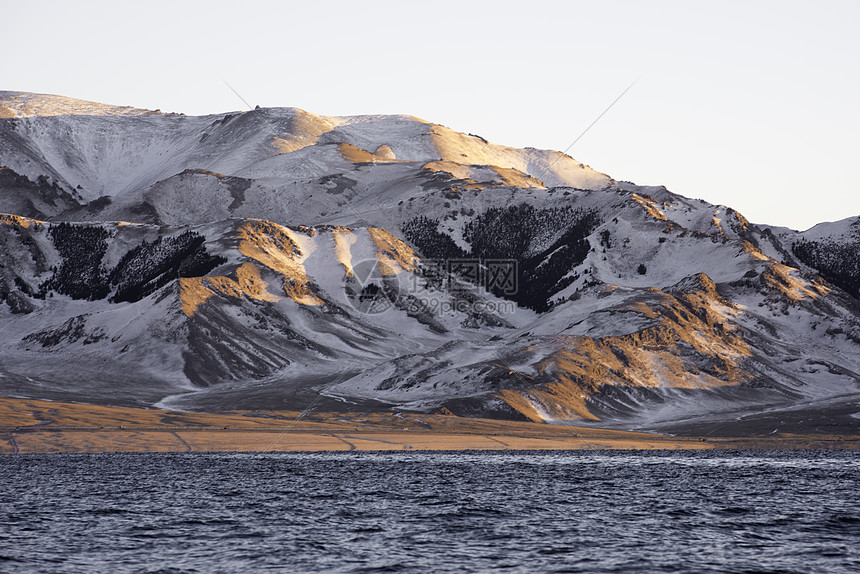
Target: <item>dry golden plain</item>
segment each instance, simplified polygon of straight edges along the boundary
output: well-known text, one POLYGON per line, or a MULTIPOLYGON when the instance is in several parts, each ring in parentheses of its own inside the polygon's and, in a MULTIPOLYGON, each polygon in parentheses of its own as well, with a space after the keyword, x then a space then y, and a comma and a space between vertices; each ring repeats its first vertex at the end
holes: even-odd
POLYGON ((216 413, 195 413, 153 409, 116 407, 0 397, 0 453, 195 452, 235 452, 441 450, 487 450, 530 449, 563 450, 640 449, 860 449, 860 436, 774 434, 739 438, 687 437, 526 422, 466 418, 436 414, 373 412, 315 412, 300 418, 300 412, 280 411, 240 411, 216 413))

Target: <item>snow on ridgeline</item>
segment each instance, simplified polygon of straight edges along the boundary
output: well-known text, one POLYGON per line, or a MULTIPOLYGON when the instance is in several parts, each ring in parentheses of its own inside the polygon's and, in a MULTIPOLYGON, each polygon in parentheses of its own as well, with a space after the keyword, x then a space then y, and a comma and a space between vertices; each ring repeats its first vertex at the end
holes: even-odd
POLYGON ((411 116, 397 115, 320 116, 295 108, 269 108, 204 116, 189 116, 88 102, 59 96, 0 91, 0 163, 35 182, 41 177, 76 195, 85 203, 105 196, 115 198, 130 193, 142 193, 147 187, 188 170, 203 169, 225 175, 257 180, 273 178, 281 183, 295 180, 297 174, 314 179, 345 171, 344 160, 360 166, 361 160, 415 162, 411 169, 419 172, 424 164, 440 160, 457 164, 494 166, 503 170, 515 170, 514 179, 531 177, 549 186, 565 185, 585 189, 602 189, 612 179, 559 152, 533 149, 518 149, 490 143, 478 136, 468 135, 411 116))
POLYGON ((26 92, 8 91, 0 91, 0 118, 13 118, 46 117, 64 115, 91 116, 136 116, 160 113, 160 112, 126 106, 118 106, 76 99, 58 95, 38 94, 26 92))

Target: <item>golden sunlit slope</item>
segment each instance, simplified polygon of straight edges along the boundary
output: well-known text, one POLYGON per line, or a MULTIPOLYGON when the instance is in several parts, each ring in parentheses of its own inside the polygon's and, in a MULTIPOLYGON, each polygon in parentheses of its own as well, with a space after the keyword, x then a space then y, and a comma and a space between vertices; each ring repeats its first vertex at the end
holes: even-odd
POLYGON ((747 370, 755 352, 741 334, 742 328, 733 320, 741 311, 718 294, 712 281, 705 275, 701 275, 681 288, 639 296, 612 308, 613 313, 639 315, 649 325, 641 330, 621 335, 597 337, 559 335, 536 345, 553 349, 536 366, 535 386, 525 390, 502 390, 501 397, 529 419, 563 418, 597 420, 625 414, 634 405, 616 404, 604 395, 624 388, 662 390, 671 389, 714 390, 726 387, 739 387, 755 378, 756 374, 747 370))
POLYGON ((520 149, 490 144, 481 138, 460 133, 440 125, 434 125, 431 130, 432 140, 442 160, 479 165, 489 165, 507 169, 512 169, 551 186, 565 185, 586 189, 600 189, 611 183, 611 178, 605 174, 597 172, 591 168, 558 151, 539 150, 532 148, 520 149))
POLYGON ((70 98, 58 95, 38 94, 26 92, 0 91, 0 118, 21 118, 44 117, 67 115, 90 116, 135 116, 160 113, 160 112, 124 106, 117 106, 70 98))
MULTIPOLYGON (((402 273, 414 273, 416 256, 410 247, 383 229, 356 230, 345 228, 291 228, 261 220, 247 220, 236 228, 237 250, 247 260, 234 270, 235 277, 219 276, 180 278, 180 293, 183 311, 189 316, 193 316, 199 306, 217 293, 222 296, 241 299, 245 297, 261 301, 275 302, 285 296, 303 306, 318 306, 326 304, 317 294, 324 288, 335 290, 354 276, 351 247, 360 241, 375 246, 370 262, 377 265, 382 276, 395 276, 402 273), (308 272, 307 264, 317 271, 339 279, 339 284, 322 286, 314 283, 308 272), (277 274, 281 279, 279 289, 262 278, 262 271, 277 274)), ((361 252, 369 253, 365 246, 361 252)))

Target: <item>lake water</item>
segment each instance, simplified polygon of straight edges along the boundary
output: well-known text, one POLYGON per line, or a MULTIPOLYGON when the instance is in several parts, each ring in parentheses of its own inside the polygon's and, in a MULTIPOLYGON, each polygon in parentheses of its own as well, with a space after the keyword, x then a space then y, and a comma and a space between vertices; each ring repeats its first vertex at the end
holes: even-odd
POLYGON ((843 452, 518 452, 398 453, 0 455, 0 572, 177 572, 328 571, 357 572, 439 571, 591 572, 860 572, 860 455, 843 452))

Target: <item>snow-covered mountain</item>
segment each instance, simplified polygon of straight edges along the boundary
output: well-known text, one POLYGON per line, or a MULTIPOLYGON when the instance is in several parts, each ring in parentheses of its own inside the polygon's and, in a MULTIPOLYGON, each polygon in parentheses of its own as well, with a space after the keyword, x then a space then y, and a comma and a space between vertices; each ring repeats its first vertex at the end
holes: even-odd
POLYGON ((13 396, 196 409, 271 408, 399 408, 552 421, 564 419, 609 426, 671 429, 687 423, 729 425, 737 419, 777 411, 790 428, 820 427, 820 412, 849 423, 860 395, 859 225, 856 218, 802 232, 751 224, 731 208, 614 180, 559 152, 509 148, 408 116, 321 117, 290 107, 213 116, 191 117, 19 92, 0 92, 0 213, 0 318, 0 393, 13 396))

